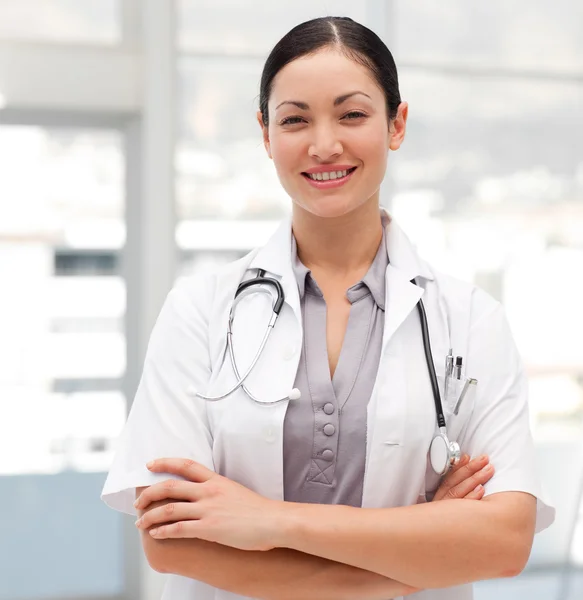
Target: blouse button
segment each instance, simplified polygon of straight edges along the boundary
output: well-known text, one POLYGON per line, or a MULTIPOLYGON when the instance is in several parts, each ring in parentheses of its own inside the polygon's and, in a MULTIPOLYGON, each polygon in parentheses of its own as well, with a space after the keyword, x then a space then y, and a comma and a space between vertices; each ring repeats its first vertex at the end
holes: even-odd
POLYGON ((334 413, 335 408, 333 404, 331 403, 326 403, 323 408, 324 412, 328 415, 330 415, 334 413))
POLYGON ((327 449, 322 452, 322 458, 326 460, 332 460, 333 456, 334 458, 334 453, 331 449, 327 449))
POLYGON ((335 431, 335 429, 334 425, 329 423, 324 426, 323 430, 325 434, 325 435, 330 436, 334 435, 335 431))

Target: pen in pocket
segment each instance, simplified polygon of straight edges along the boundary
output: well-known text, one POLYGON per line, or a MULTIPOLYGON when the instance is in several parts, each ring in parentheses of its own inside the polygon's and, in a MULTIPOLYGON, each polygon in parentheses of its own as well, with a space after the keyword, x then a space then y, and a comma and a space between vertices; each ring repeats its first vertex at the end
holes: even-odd
POLYGON ((476 386, 478 382, 477 380, 472 378, 467 378, 464 385, 456 404, 454 408, 454 415, 458 415, 461 405, 471 385, 476 386))
POLYGON ((446 357, 445 370, 444 393, 444 398, 446 402, 448 397, 449 381, 451 376, 453 372, 453 359, 454 361, 453 353, 453 349, 450 348, 447 356, 446 357))

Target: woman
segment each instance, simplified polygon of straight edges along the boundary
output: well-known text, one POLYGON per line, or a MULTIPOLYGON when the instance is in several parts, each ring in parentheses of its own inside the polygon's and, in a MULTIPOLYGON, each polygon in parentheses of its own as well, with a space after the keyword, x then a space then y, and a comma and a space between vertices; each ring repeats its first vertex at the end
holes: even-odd
MULTIPOLYGON (((170 292, 151 337, 142 379, 102 496, 110 506, 130 513, 137 509, 145 552, 153 568, 170 574, 164 599, 274 598, 392 598, 410 594, 433 600, 471 598, 471 581, 519 574, 529 557, 534 532, 550 525, 554 512, 542 501, 529 428, 525 377, 501 307, 484 292, 434 271, 417 254, 403 233, 378 203, 389 151, 397 151, 405 137, 408 107, 400 98, 396 68, 389 50, 373 32, 349 19, 329 17, 302 23, 283 37, 268 57, 261 81, 259 120, 266 149, 292 202, 292 222, 286 220, 266 246, 211 275, 189 279, 170 292), (228 315, 240 282, 264 274, 280 282, 286 300, 263 353, 242 388, 225 347, 228 315), (465 457, 458 466, 453 450, 445 462, 454 465, 444 480, 427 459, 438 425, 417 307, 423 297, 433 357, 450 440, 459 442, 465 457), (455 377, 445 375, 445 357, 450 347, 463 358, 455 377), (461 374, 479 381, 460 405, 461 374)), ((240 375, 248 370, 262 341, 273 301, 266 293, 243 294, 234 314, 233 352, 240 375)))

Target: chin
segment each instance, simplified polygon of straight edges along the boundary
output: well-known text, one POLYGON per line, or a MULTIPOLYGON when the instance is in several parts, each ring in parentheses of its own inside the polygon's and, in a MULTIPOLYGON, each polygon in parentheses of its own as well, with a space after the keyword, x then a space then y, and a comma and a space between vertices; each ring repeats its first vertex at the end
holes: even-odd
POLYGON ((302 209, 317 217, 324 218, 332 218, 341 217, 354 211, 360 207, 363 203, 332 196, 327 198, 323 197, 319 199, 310 199, 300 204, 302 209))

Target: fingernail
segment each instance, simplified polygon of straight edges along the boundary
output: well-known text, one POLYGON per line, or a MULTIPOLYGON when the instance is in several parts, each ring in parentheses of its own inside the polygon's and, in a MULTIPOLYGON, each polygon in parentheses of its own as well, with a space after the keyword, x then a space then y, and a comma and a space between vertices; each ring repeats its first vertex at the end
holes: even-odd
POLYGON ((141 518, 137 520, 136 520, 135 524, 138 528, 142 523, 142 520, 141 518))
POLYGON ((475 494, 476 493, 480 492, 483 488, 483 486, 481 484, 477 486, 474 490, 475 494))
POLYGON ((487 455, 481 455, 478 460, 481 462, 482 462, 488 459, 487 455))
POLYGON ((139 497, 138 500, 137 498, 133 504, 134 507, 137 508, 139 504, 140 500, 139 497))
POLYGON ((146 464, 147 468, 151 468, 154 464, 154 461, 151 461, 146 464))
POLYGON ((155 528, 149 531, 150 535, 156 535, 156 534, 158 530, 159 529, 155 528))
POLYGON ((489 464, 483 468, 484 473, 485 472, 489 472, 493 470, 493 468, 491 464, 489 464))

